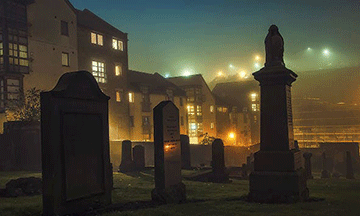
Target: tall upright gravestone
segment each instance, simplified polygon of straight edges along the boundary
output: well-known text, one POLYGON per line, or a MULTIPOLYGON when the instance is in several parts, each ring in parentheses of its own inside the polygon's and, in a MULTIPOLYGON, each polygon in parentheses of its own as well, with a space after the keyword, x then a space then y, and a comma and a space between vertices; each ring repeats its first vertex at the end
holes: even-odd
POLYGON ((95 79, 89 72, 82 71, 63 74, 54 89, 48 92, 41 93, 41 129, 42 161, 43 195, 43 215, 58 215, 75 214, 78 212, 83 212, 90 208, 95 208, 111 204, 112 174, 109 156, 108 98, 100 89, 95 79))
POLYGON ((168 203, 179 203, 185 201, 186 197, 185 185, 182 183, 181 176, 181 146, 180 141, 179 118, 179 111, 172 101, 163 101, 156 106, 153 111, 154 125, 154 145, 155 167, 155 189, 152 190, 152 200, 157 202, 168 203))
POLYGON ((250 175, 250 188, 249 199, 258 202, 290 202, 307 199, 308 197, 308 190, 306 184, 306 174, 302 166, 301 154, 299 150, 295 148, 294 143, 291 98, 291 85, 296 79, 297 75, 292 71, 286 68, 283 60, 284 44, 283 39, 278 30, 277 26, 272 25, 265 40, 266 60, 265 67, 254 73, 253 74, 255 79, 260 82, 261 93, 260 128, 260 151, 256 152, 254 156, 254 170, 250 175))

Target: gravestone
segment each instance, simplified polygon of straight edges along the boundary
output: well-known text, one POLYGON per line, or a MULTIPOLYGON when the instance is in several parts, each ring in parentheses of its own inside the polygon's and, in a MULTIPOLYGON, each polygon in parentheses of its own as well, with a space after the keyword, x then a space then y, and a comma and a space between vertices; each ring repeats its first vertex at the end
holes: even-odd
POLYGON ((111 171, 109 153, 108 103, 109 97, 102 92, 93 76, 89 72, 83 71, 67 73, 62 75, 54 89, 48 92, 42 92, 40 97, 41 103, 41 135, 42 157, 43 203, 43 215, 59 215, 74 214, 88 210, 105 206, 111 204, 111 171))
POLYGON ((132 145, 130 140, 124 140, 122 143, 122 154, 121 163, 119 167, 119 172, 126 173, 124 172, 129 172, 134 170, 134 166, 132 158, 132 145))
POLYGON ((303 156, 305 160, 305 165, 306 175, 307 179, 313 179, 312 171, 311 166, 311 161, 312 153, 305 152, 303 155, 303 156))
POLYGON ((226 170, 225 166, 224 149, 224 145, 221 139, 215 139, 212 144, 212 174, 209 178, 210 181, 219 183, 222 182, 228 182, 229 180, 228 174, 226 174, 225 170, 226 170))
POLYGON ((352 161, 351 153, 348 151, 346 151, 346 178, 348 179, 352 179, 356 178, 354 176, 354 172, 353 168, 352 161))
POLYGON ((321 178, 330 178, 330 173, 327 168, 328 167, 327 165, 327 161, 326 154, 324 151, 322 154, 322 167, 321 178))
POLYGON ((265 40, 266 54, 266 60, 265 67, 254 73, 254 77, 260 84, 261 101, 260 102, 260 150, 254 154, 254 170, 250 175, 250 187, 249 200, 257 202, 292 202, 304 200, 308 198, 308 189, 306 183, 306 175, 305 170, 302 166, 301 152, 294 147, 294 137, 292 116, 291 93, 291 85, 296 79, 297 75, 292 71, 286 68, 283 60, 284 42, 276 26, 271 25, 265 40))
POLYGON ((133 161, 135 169, 139 171, 144 170, 145 166, 145 151, 144 146, 140 145, 136 145, 133 149, 133 161))
POLYGON ((248 179, 248 174, 247 169, 248 169, 246 164, 242 164, 241 170, 242 174, 242 178, 244 179, 248 179))
POLYGON ((190 149, 190 147, 189 136, 185 135, 180 135, 181 149, 181 159, 182 169, 191 169, 190 149))
POLYGON ((154 145, 155 167, 155 189, 152 190, 152 200, 157 202, 166 203, 179 203, 186 200, 186 193, 185 186, 181 180, 181 146, 180 141, 179 118, 179 111, 172 101, 163 101, 156 106, 153 110, 154 126, 154 145))

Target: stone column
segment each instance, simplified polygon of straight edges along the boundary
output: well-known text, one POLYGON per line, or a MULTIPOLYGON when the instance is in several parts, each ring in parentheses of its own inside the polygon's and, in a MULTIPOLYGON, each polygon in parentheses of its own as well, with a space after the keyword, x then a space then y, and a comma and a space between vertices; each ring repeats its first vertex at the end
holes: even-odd
POLYGON ((352 165, 352 159, 351 154, 348 150, 346 153, 346 178, 349 179, 355 179, 354 174, 353 168, 352 165))
POLYGON ((312 153, 305 152, 303 155, 303 156, 305 159, 305 165, 306 175, 307 179, 313 179, 312 171, 311 166, 311 161, 312 153))
POLYGON ((302 167, 301 152, 294 147, 294 141, 292 115, 291 94, 291 85, 296 79, 297 75, 292 71, 286 68, 282 60, 283 46, 283 40, 276 26, 272 25, 269 30, 269 33, 265 40, 267 60, 273 62, 266 62, 265 67, 254 73, 253 74, 255 79, 260 82, 261 98, 260 104, 261 108, 260 113, 260 150, 254 154, 254 171, 250 175, 250 187, 249 200, 257 202, 292 202, 304 200, 308 198, 308 189, 306 183, 306 175, 305 171, 302 167))

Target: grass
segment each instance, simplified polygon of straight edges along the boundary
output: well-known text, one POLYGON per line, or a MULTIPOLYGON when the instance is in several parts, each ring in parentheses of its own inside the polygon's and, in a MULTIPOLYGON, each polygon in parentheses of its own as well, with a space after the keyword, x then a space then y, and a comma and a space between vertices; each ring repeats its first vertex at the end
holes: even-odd
MULTIPOLYGON (((250 203, 243 201, 240 197, 248 193, 248 181, 244 180, 234 180, 229 184, 223 184, 185 181, 188 202, 181 204, 164 205, 148 208, 133 210, 128 210, 106 213, 105 216, 133 216, 138 215, 155 216, 169 216, 194 215, 198 216, 207 215, 248 215, 252 216, 267 215, 282 215, 291 216, 322 215, 326 216, 337 215, 355 216, 360 214, 360 176, 356 176, 358 180, 348 180, 343 178, 337 179, 321 179, 307 180, 311 198, 325 198, 317 201, 289 204, 266 204, 250 203)), ((118 173, 114 173, 114 189, 112 195, 112 203, 127 203, 146 202, 151 200, 151 191, 154 187, 153 171, 132 173, 129 175, 118 173)), ((5 198, 0 198, 0 216, 9 215, 13 216, 20 215, 41 215, 42 207, 42 197, 39 195, 31 197, 5 198)), ((0 187, 3 188, 6 182, 13 178, 26 177, 31 176, 40 177, 41 173, 19 172, 0 172, 0 187)), ((193 172, 185 171, 182 174, 190 174, 193 172)), ((315 173, 315 178, 319 175, 315 173)))

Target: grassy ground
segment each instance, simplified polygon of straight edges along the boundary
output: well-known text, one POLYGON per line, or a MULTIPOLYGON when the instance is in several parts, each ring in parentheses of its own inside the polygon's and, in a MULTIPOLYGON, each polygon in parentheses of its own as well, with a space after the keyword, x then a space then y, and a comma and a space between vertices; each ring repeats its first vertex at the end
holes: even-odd
MULTIPOLYGON (((338 179, 316 179, 307 181, 310 192, 310 196, 319 199, 316 201, 292 204, 268 204, 248 203, 239 198, 248 193, 248 181, 244 180, 235 180, 229 184, 221 184, 185 181, 187 192, 188 203, 176 205, 165 205, 142 209, 112 212, 105 214, 106 216, 125 215, 131 216, 134 215, 174 216, 187 215, 210 215, 285 215, 289 216, 321 215, 327 216, 336 215, 360 215, 360 180, 348 180, 342 178, 338 179)), ((150 170, 146 172, 136 173, 129 175, 114 173, 114 188, 112 196, 113 203, 127 203, 148 202, 152 199, 150 193, 154 186, 153 174, 150 170)), ((31 197, 5 198, 0 198, 0 215, 40 215, 42 210, 42 201, 41 196, 35 196, 31 197)), ((40 177, 41 173, 17 172, 0 172, 0 187, 3 188, 9 179, 23 177, 33 176, 40 177)), ((182 174, 189 174, 189 171, 187 171, 182 174)), ((360 179, 359 175, 356 179, 360 179)))

